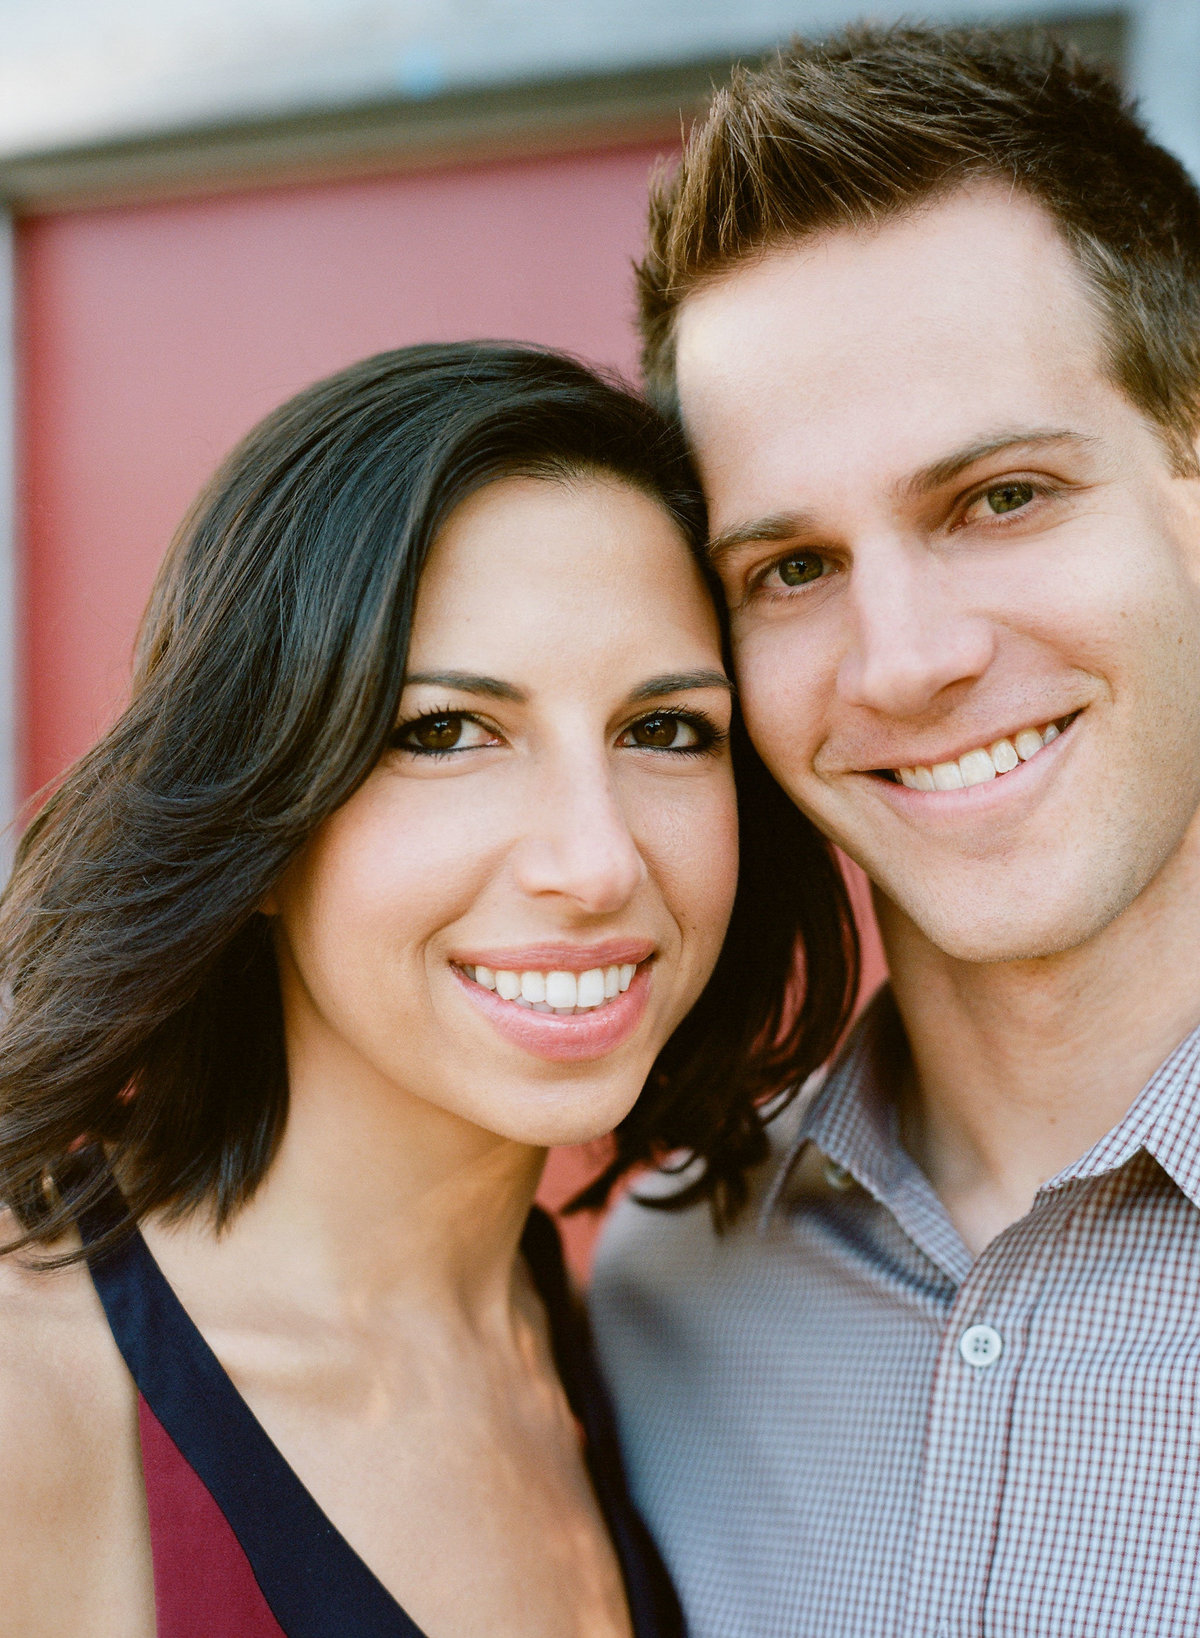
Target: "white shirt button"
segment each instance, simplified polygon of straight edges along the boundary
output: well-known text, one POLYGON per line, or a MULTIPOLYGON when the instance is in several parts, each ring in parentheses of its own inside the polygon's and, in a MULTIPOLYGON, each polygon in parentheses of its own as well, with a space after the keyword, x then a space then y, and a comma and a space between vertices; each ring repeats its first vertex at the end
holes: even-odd
POLYGON ((1003 1341, 999 1333, 991 1325, 977 1324, 968 1328, 960 1339, 959 1352, 966 1363, 977 1368, 989 1367, 999 1359, 1003 1350, 1003 1341))

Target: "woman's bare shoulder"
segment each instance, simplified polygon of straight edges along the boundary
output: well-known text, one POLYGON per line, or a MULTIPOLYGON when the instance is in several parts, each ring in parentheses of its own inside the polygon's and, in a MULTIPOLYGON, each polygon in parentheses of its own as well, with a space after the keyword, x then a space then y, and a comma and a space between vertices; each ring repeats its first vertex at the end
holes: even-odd
MULTIPOLYGON (((102 1448, 128 1424, 131 1387, 85 1266, 77 1264, 58 1269, 39 1268, 36 1253, 15 1252, 0 1256, 0 1474, 0 1518, 16 1503, 14 1478, 40 1492, 50 1475, 87 1463, 92 1452, 102 1448)), ((17 1228, 8 1212, 0 1212, 0 1244, 11 1244, 17 1228)))
MULTIPOLYGON (((0 1255, 0 1377, 48 1372, 53 1379, 64 1373, 74 1375, 76 1349, 100 1344, 108 1330, 87 1269, 79 1263, 60 1268, 45 1267, 45 1252, 20 1250, 0 1255)), ((19 1229, 10 1212, 0 1209, 0 1246, 8 1246, 19 1238, 19 1229)), ((58 1253, 75 1249, 65 1242, 51 1250, 58 1253)))
MULTIPOLYGON (((136 1574, 118 1565, 118 1548, 129 1561, 145 1507, 139 1493, 136 1393, 114 1344, 86 1268, 78 1264, 55 1270, 39 1269, 33 1256, 12 1252, 0 1257, 0 1584, 6 1587, 6 1615, 0 1618, 0 1638, 19 1629, 4 1624, 15 1606, 22 1611, 22 1634, 66 1633, 89 1599, 94 1610, 118 1596, 124 1627, 97 1616, 104 1630, 141 1631, 136 1574)), ((12 1217, 0 1212, 0 1245, 16 1238, 12 1217)))

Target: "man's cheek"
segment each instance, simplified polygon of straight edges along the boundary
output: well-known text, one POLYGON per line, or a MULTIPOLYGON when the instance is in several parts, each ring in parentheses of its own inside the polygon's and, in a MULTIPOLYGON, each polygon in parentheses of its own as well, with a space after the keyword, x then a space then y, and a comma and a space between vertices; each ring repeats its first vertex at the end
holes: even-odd
POLYGON ((825 698, 829 695, 794 644, 762 642, 746 645, 744 663, 739 669, 739 684, 743 711, 752 738, 779 778, 786 772, 790 779, 813 778, 812 759, 816 748, 827 735, 825 698))

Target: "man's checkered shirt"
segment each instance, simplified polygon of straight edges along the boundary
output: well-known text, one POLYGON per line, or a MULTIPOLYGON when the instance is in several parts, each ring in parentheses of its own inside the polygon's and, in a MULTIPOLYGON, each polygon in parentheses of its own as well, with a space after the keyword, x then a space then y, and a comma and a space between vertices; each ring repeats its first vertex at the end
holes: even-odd
POLYGON ((593 1317, 617 1404, 632 1486, 681 1589, 693 1638, 1193 1638, 1200 1634, 1200 1030, 1184 1042, 1148 1083, 1124 1119, 1084 1156, 1041 1188, 1031 1211, 972 1261, 930 1185, 899 1144, 889 1093, 905 1048, 887 991, 869 1009, 835 1069, 790 1124, 745 1221, 718 1239, 703 1208, 671 1216, 624 1202, 607 1231, 593 1283, 593 1317))

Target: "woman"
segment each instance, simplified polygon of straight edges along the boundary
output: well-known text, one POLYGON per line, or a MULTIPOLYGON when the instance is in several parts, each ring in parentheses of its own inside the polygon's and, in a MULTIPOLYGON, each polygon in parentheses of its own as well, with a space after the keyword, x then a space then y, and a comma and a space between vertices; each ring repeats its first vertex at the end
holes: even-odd
POLYGON ((609 1418, 547 1219, 530 1209, 547 1147, 617 1133, 595 1200, 629 1167, 679 1147, 703 1159, 698 1188, 728 1210, 763 1139, 756 1103, 822 1059, 840 1026, 850 988, 845 909, 828 855, 748 756, 741 885, 722 634, 698 558, 702 512, 680 449, 645 405, 573 363, 533 349, 458 346, 385 353, 306 391, 249 434, 197 505, 166 560, 145 619, 130 707, 30 825, 0 918, 8 1010, 0 1045, 0 1195, 10 1207, 0 1286, 0 1631, 28 1638, 245 1638, 379 1635, 648 1638, 681 1630, 673 1595, 623 1488, 609 1418), (787 998, 799 938, 811 975, 799 1013, 787 998))

